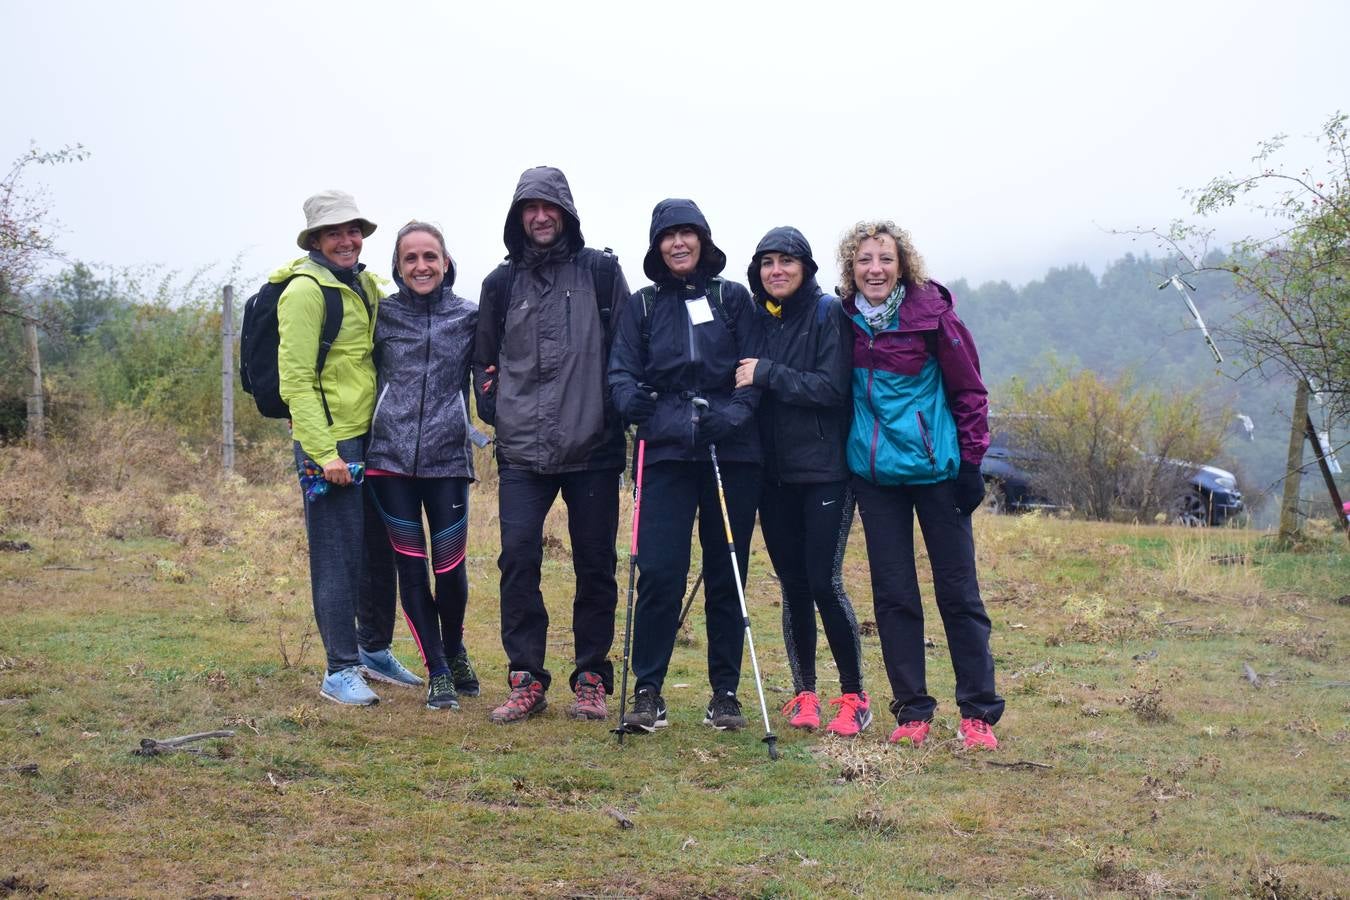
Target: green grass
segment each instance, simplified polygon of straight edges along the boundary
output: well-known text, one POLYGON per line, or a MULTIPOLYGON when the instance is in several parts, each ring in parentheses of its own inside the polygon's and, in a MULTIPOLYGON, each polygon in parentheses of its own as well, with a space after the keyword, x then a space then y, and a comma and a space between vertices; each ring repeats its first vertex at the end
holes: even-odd
MULTIPOLYGON (((32 553, 0 553, 0 701, 0 759, 0 885, 61 895, 457 895, 706 897, 1180 895, 1326 896, 1350 893, 1345 821, 1350 815, 1350 700, 1344 650, 1350 627, 1350 555, 1333 539, 1300 554, 1277 554, 1255 533, 1087 524, 1040 517, 976 518, 977 538, 1001 690, 1009 700, 997 754, 966 754, 956 747, 952 675, 927 577, 930 688, 941 704, 932 739, 920 752, 888 748, 888 697, 876 637, 864 637, 865 670, 878 722, 857 742, 791 732, 777 713, 790 688, 775 588, 761 547, 751 556, 749 602, 782 760, 768 761, 747 659, 741 693, 753 727, 723 735, 700 726, 707 691, 701 616, 696 605, 690 642, 678 644, 667 686, 672 728, 617 745, 606 724, 567 721, 565 691, 553 690, 548 713, 520 726, 494 727, 485 718, 504 693, 504 659, 497 636, 495 534, 490 486, 475 489, 468 641, 485 689, 455 714, 424 710, 420 691, 385 688, 375 709, 341 709, 318 698, 322 651, 314 639, 299 653, 311 616, 294 491, 233 485, 214 494, 207 514, 224 536, 201 543, 179 524, 174 541, 139 534, 123 541, 62 523, 26 524, 4 536, 32 541, 32 553), (200 755, 132 756, 140 738, 233 728, 200 755), (1243 678, 1244 662, 1262 677, 1258 688, 1243 678), (612 809, 636 824, 621 829, 612 809), (1247 556, 1235 566, 1212 557, 1247 556)), ((552 618, 550 664, 560 684, 569 670, 571 572, 565 550, 552 549, 544 571, 552 618)), ((845 575, 861 620, 873 619, 861 535, 855 528, 845 575)), ((394 650, 412 666, 417 656, 401 624, 394 650)), ((822 640, 821 692, 838 689, 822 640)), ((566 534, 558 513, 549 529, 566 534)))

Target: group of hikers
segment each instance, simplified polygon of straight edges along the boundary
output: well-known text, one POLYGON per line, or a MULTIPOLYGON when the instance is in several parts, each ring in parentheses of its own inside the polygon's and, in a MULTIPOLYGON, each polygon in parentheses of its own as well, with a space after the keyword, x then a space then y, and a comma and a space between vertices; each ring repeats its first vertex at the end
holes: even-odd
POLYGON ((988 619, 977 584, 971 515, 984 496, 980 464, 988 444, 987 397, 974 344, 945 287, 930 279, 908 233, 890 221, 858 222, 840 242, 840 296, 821 291, 811 246, 796 227, 773 227, 756 246, 744 286, 721 276, 728 262, 700 208, 690 199, 663 199, 653 211, 643 272, 652 284, 632 293, 614 253, 587 248, 568 182, 556 167, 523 172, 504 220, 506 259, 484 279, 478 304, 455 294, 456 267, 439 229, 419 220, 401 227, 393 247, 393 294, 358 259, 374 225, 346 192, 327 191, 306 199, 298 245, 306 255, 275 271, 279 391, 289 409, 297 469, 325 489, 304 501, 315 617, 328 660, 321 695, 342 704, 375 704, 368 679, 426 688, 428 708, 453 709, 481 688, 462 639, 468 588, 465 555, 476 430, 470 422, 470 385, 479 418, 494 428, 500 534, 500 627, 508 668, 508 695, 489 715, 494 724, 518 723, 545 710, 553 679, 545 663, 550 616, 541 589, 545 517, 562 494, 575 576, 570 717, 605 721, 615 689, 616 554, 622 475, 630 461, 627 429, 636 427, 631 463, 641 505, 632 525, 638 575, 630 613, 632 696, 619 727, 629 733, 652 733, 668 724, 663 688, 679 628, 696 519, 701 550, 710 698, 703 721, 720 731, 747 725, 737 696, 747 624, 742 594, 756 513, 782 593, 782 625, 795 694, 782 711, 794 728, 817 729, 828 706, 830 733, 857 736, 874 718, 863 680, 859 628, 840 573, 856 502, 863 524, 877 623, 896 724, 889 741, 917 746, 927 738, 937 705, 926 685, 923 616, 912 537, 918 516, 955 674, 960 739, 967 748, 992 748, 1004 703, 996 691, 988 619), (392 653, 396 586, 427 678, 411 673, 392 653), (839 675, 841 693, 823 704, 816 674, 817 610, 839 675))

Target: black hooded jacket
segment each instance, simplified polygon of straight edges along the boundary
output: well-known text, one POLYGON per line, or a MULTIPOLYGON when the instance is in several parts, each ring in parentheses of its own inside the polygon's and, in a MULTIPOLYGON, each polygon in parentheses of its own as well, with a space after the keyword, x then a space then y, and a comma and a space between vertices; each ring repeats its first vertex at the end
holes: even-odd
POLYGON ((425 296, 413 293, 401 279, 395 259, 394 279, 400 290, 380 303, 374 337, 377 366, 377 401, 373 412, 366 462, 368 467, 423 478, 474 477, 473 457, 465 387, 478 316, 477 305, 452 291, 456 271, 452 259, 440 288, 425 296))
POLYGON ((764 342, 752 383, 764 391, 757 415, 768 480, 786 483, 813 483, 839 481, 849 478, 845 451, 851 410, 851 330, 839 300, 822 292, 815 278, 818 268, 806 238, 794 227, 777 227, 768 232, 757 247, 746 275, 759 310, 764 342), (802 261, 804 279, 797 291, 782 303, 781 317, 772 316, 763 305, 770 299, 760 277, 760 262, 768 251, 789 254, 802 261))
POLYGON ((749 293, 741 284, 720 280, 721 304, 709 297, 710 281, 723 270, 727 257, 712 241, 710 229, 699 208, 691 200, 669 199, 654 208, 644 269, 656 284, 633 295, 618 322, 609 368, 610 391, 616 408, 622 412, 642 384, 659 393, 656 412, 638 430, 638 437, 646 442, 646 461, 709 461, 707 444, 699 442, 691 399, 695 394, 707 400, 711 409, 734 428, 716 443, 719 461, 762 463, 758 434, 752 423, 760 391, 753 387, 734 389, 734 373, 740 359, 757 355, 760 344, 760 324, 749 293), (687 278, 674 277, 661 260, 658 238, 663 231, 679 225, 692 225, 700 236, 699 267, 687 278), (695 326, 685 303, 706 297, 713 320, 695 326), (649 346, 643 347, 643 315, 648 318, 649 346))
POLYGON ((621 270, 617 271, 606 307, 610 310, 610 328, 603 323, 596 295, 599 251, 586 248, 570 189, 561 170, 539 166, 523 173, 514 193, 502 233, 509 257, 484 280, 474 351, 474 382, 480 418, 496 427, 496 453, 499 465, 550 474, 624 467, 625 440, 620 419, 609 402, 605 373, 614 321, 622 314, 629 292, 621 270), (555 246, 542 253, 533 249, 522 225, 522 208, 529 200, 545 200, 563 210, 564 228, 555 246), (508 299, 504 312, 496 305, 499 296, 508 299), (490 380, 493 388, 485 393, 482 385, 490 380), (498 371, 489 375, 484 370, 493 365, 498 371))

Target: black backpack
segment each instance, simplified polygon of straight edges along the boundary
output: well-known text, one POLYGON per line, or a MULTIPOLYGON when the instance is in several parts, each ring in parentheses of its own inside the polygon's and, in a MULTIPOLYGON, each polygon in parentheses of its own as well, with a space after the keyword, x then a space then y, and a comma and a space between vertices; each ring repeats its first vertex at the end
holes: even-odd
MULTIPOLYGON (((295 277, 311 277, 296 274, 279 283, 268 282, 245 302, 240 339, 240 376, 243 390, 252 395, 259 411, 264 417, 290 419, 290 412, 279 392, 279 377, 277 357, 279 342, 277 306, 283 291, 295 277)), ((315 366, 316 376, 321 374, 329 351, 341 327, 343 316, 343 302, 339 288, 319 284, 324 298, 324 316, 315 366)), ((333 425, 322 383, 319 379, 320 396, 329 425, 333 425)))
MULTIPOLYGON (((644 367, 649 362, 651 331, 651 305, 659 290, 654 284, 640 289, 638 293, 642 304, 640 318, 640 345, 644 367)), ((723 295, 723 279, 719 276, 713 276, 708 279, 708 298, 732 337, 736 338, 736 328, 735 321, 725 305, 723 295)))

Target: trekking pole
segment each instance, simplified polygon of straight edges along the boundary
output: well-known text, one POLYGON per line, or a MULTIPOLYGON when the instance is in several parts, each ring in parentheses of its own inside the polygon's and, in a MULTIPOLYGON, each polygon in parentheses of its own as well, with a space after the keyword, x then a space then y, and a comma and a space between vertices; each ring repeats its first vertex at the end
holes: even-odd
POLYGON ((677 631, 683 628, 687 617, 690 611, 699 587, 702 583, 703 579, 703 572, 701 568, 690 592, 687 600, 679 617, 677 625, 677 631))
POLYGON ((635 573, 637 564, 639 520, 645 449, 645 440, 639 440, 637 445, 635 485, 630 547, 630 561, 626 608, 620 707, 618 724, 613 730, 621 746, 627 730, 624 721, 626 706, 634 599, 635 573))
MULTIPOLYGON (((749 615, 744 593, 732 530, 718 461, 714 444, 709 443, 708 447, 713 467, 723 521, 726 534, 741 613, 743 619, 761 711, 765 727, 765 735, 762 740, 767 746, 770 759, 776 761, 779 757, 776 747, 776 735, 772 732, 753 640, 749 615)), ((693 402, 698 408, 706 408, 706 400, 695 398, 693 402)))

